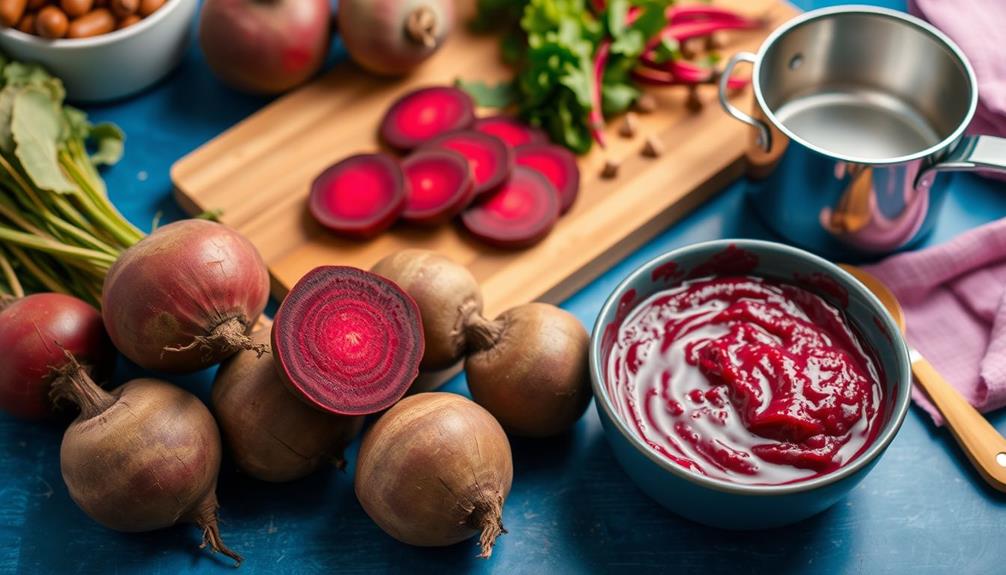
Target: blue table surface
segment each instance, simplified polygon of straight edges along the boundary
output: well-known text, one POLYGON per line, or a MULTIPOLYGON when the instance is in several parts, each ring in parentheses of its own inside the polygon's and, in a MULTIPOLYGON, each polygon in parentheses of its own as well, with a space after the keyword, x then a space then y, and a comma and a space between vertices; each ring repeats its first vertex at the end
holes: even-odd
MULTIPOLYGON (((549 441, 514 441, 515 481, 503 515, 508 530, 489 561, 479 560, 472 541, 441 549, 418 549, 395 542, 370 521, 354 497, 351 474, 327 470, 288 485, 269 485, 239 475, 226 460, 219 485, 222 530, 227 543, 246 557, 241 573, 370 572, 395 571, 533 573, 660 571, 731 573, 741 570, 804 573, 843 572, 894 573, 1003 573, 1006 556, 1000 532, 1006 520, 1006 498, 986 487, 945 430, 934 428, 921 411, 913 407, 902 430, 873 472, 844 501, 821 515, 789 528, 758 532, 725 532, 692 524, 666 511, 642 494, 615 463, 593 408, 569 434, 549 441)), ((105 530, 85 516, 70 500, 59 473, 60 426, 23 424, 0 416, 0 573, 229 573, 231 562, 198 550, 199 531, 188 524, 150 534, 121 534, 105 530)), ((213 80, 194 45, 179 70, 156 88, 130 101, 88 109, 94 119, 117 121, 129 135, 125 159, 105 174, 115 204, 136 224, 148 230, 157 213, 166 221, 183 217, 171 198, 170 164, 265 104, 267 100, 235 94, 213 80)), ((608 293, 633 269, 664 251, 693 242, 724 237, 773 237, 749 216, 740 184, 734 184, 562 304, 590 327, 608 293)), ((1006 215, 1006 197, 1001 184, 957 175, 930 244, 942 242, 967 229, 1006 215)), ((172 380, 207 399, 212 371, 172 380)), ((468 394, 461 376, 445 386, 448 391, 468 394)), ((1006 431, 1006 412, 989 416, 1000 431, 1006 431)), ((137 376, 137 368, 123 364, 118 381, 137 376)), ((825 2, 806 0, 796 3, 806 10, 825 2)), ((881 4, 903 9, 903 0, 887 0, 881 4)))

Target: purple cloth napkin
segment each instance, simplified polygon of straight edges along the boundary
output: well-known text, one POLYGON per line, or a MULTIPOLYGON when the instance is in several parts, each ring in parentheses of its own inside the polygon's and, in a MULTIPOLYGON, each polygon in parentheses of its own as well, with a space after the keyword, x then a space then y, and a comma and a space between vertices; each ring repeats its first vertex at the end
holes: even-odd
MULTIPOLYGON (((884 282, 898 298, 905 311, 908 341, 973 405, 981 411, 990 411, 1006 405, 1006 218, 965 233, 945 244, 916 252, 896 255, 866 269, 884 282)), ((917 385, 913 390, 913 400, 929 413, 937 425, 942 425, 942 417, 917 385)))
POLYGON ((1003 49, 1006 44, 1006 0, 909 0, 909 9, 911 13, 928 21, 945 33, 960 46, 973 65, 978 80, 980 102, 974 119, 969 129, 969 133, 1006 136, 1006 58, 1003 54, 1003 49))

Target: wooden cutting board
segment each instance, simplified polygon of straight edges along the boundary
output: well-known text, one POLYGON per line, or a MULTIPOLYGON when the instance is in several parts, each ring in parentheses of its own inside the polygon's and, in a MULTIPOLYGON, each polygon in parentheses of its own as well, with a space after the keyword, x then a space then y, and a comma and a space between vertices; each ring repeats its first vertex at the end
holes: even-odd
MULTIPOLYGON (((743 173, 742 155, 749 135, 745 127, 719 110, 713 85, 700 89, 706 108, 698 114, 686 112, 684 88, 665 88, 652 91, 660 104, 657 113, 641 116, 638 136, 630 140, 617 136, 617 121, 609 122, 607 150, 596 149, 581 159, 582 187, 577 203, 542 244, 519 252, 488 248, 450 224, 431 230, 400 226, 367 243, 340 239, 315 224, 306 208, 310 183, 329 164, 353 153, 377 149, 376 127, 389 104, 404 92, 423 85, 451 83, 457 78, 499 81, 513 74, 500 62, 496 37, 470 35, 461 25, 442 50, 421 69, 403 81, 376 78, 345 62, 314 82, 278 100, 175 163, 171 172, 179 204, 191 215, 219 209, 222 222, 241 232, 257 246, 271 270, 274 296, 281 298, 306 272, 319 265, 336 264, 368 268, 384 255, 406 247, 434 249, 468 266, 482 284, 489 316, 530 300, 557 302, 568 296, 743 173), (658 158, 644 158, 640 152, 647 135, 661 140, 666 151, 658 158), (622 162, 617 179, 601 179, 600 170, 609 156, 622 162)), ((772 29, 798 12, 779 0, 733 0, 720 3, 769 23, 761 30, 729 33, 725 53, 756 48, 772 29)), ((750 107, 750 89, 734 96, 736 105, 750 107)))

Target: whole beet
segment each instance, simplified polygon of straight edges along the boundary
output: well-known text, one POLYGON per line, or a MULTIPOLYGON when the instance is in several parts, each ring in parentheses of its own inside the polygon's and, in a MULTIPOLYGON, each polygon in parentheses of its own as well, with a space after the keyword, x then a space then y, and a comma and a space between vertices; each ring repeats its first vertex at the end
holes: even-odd
POLYGON ((466 357, 465 370, 473 399, 493 415, 508 432, 519 436, 540 437, 555 435, 572 427, 585 411, 592 397, 588 365, 589 335, 575 316, 555 306, 539 303, 531 303, 508 310, 493 322, 475 315, 468 326, 468 343, 473 352, 466 357))
POLYGON ((199 26, 199 40, 208 64, 219 78, 236 89, 252 93, 273 94, 284 92, 304 82, 317 72, 324 62, 330 42, 331 7, 328 0, 206 0, 202 8, 199 26))
POLYGON ((466 349, 465 326, 473 315, 481 313, 483 306, 481 290, 477 282, 467 268, 446 257, 431 251, 415 249, 406 249, 387 256, 374 265, 371 271, 395 282, 415 300, 419 308, 423 324, 425 340, 425 350, 421 365, 422 370, 438 370, 450 367, 461 359, 466 349))
POLYGON ((218 530, 216 488, 221 456, 220 436, 212 415, 199 399, 187 392, 166 382, 154 379, 136 379, 110 392, 97 387, 68 353, 69 362, 54 385, 54 393, 80 406, 80 414, 65 432, 60 451, 61 471, 71 497, 86 514, 107 528, 125 532, 143 532, 167 527, 180 522, 194 523, 203 529, 204 544, 240 562, 241 558, 223 544, 218 530))
MULTIPOLYGON (((362 429, 363 417, 349 417, 326 413, 311 407, 293 395, 279 377, 271 353, 260 358, 254 351, 242 351, 220 366, 212 391, 212 404, 226 444, 239 468, 252 477, 271 482, 291 481, 310 474, 326 461, 333 461, 341 467, 343 451, 362 429)), ((253 343, 266 345, 270 339, 270 329, 261 329, 252 336, 253 343)))
POLYGON ((55 369, 66 364, 64 349, 76 356, 90 375, 106 372, 114 357, 114 349, 105 332, 100 312, 89 304, 72 296, 55 293, 40 293, 0 302, 0 409, 25 420, 39 420, 48 417, 52 411, 50 395, 52 381, 57 375, 55 369))
POLYGON ((204 220, 183 220, 162 227, 124 252, 108 272, 103 286, 102 309, 105 326, 113 343, 124 355, 144 368, 167 372, 191 372, 216 364, 239 350, 254 348, 247 335, 266 305, 269 293, 269 276, 263 260, 253 245, 241 235, 223 225, 204 220))
POLYGON ((418 546, 447 546, 479 535, 480 557, 489 558, 498 535, 503 534, 502 510, 513 480, 512 454, 508 439, 497 421, 484 409, 464 397, 452 393, 431 392, 407 397, 388 410, 367 433, 360 448, 354 484, 357 496, 364 510, 386 533, 405 543, 418 546))
POLYGON ((412 71, 429 58, 443 45, 454 26, 455 12, 455 0, 339 0, 338 11, 339 33, 352 59, 362 67, 374 73, 384 75, 402 75, 412 71))

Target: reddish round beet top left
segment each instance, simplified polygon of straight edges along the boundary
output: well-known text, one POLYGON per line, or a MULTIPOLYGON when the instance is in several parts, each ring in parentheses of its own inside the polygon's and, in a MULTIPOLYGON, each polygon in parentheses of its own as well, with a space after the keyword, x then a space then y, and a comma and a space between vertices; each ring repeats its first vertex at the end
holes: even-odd
POLYGON ((57 293, 41 293, 27 296, 11 303, 0 313, 0 409, 23 419, 32 420, 45 419, 52 409, 49 397, 50 385, 55 375, 53 369, 66 364, 64 349, 72 354, 86 367, 103 371, 115 354, 104 329, 99 311, 83 301, 71 296, 57 293))

